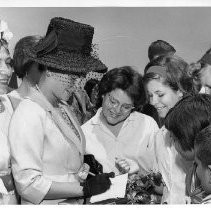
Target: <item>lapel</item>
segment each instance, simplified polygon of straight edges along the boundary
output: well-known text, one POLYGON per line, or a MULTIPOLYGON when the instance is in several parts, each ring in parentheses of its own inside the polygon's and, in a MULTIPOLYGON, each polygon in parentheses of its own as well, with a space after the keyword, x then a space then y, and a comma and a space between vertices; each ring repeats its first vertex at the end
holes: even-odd
POLYGON ((61 132, 68 143, 73 144, 77 147, 78 151, 80 152, 82 156, 84 155, 85 147, 84 137, 82 136, 81 132, 76 125, 75 120, 70 116, 69 112, 65 106, 66 105, 61 105, 64 106, 65 110, 78 131, 79 134, 81 138, 81 142, 78 138, 74 132, 66 123, 60 114, 56 110, 39 90, 40 89, 34 89, 32 90, 31 90, 28 98, 37 103, 45 110, 50 114, 54 122, 61 132))
MULTIPOLYGON (((77 130, 79 134, 80 138, 79 140, 78 138, 74 132, 68 127, 76 138, 77 142, 81 142, 80 143, 82 146, 83 147, 79 146, 82 148, 82 152, 84 155, 85 151, 85 138, 82 130, 79 124, 72 114, 71 113, 70 108, 69 110, 68 105, 62 104, 60 105, 63 107, 67 114, 70 119, 77 130)), ((67 125, 66 122, 65 125, 67 125)))

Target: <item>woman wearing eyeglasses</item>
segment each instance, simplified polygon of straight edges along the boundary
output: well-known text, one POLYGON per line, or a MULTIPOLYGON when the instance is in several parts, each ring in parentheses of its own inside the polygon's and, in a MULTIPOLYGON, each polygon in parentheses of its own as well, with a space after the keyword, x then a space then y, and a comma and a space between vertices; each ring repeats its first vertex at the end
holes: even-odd
POLYGON ((158 125, 152 118, 136 111, 146 103, 146 96, 141 75, 130 67, 128 66, 124 66, 119 68, 115 68, 107 72, 103 77, 99 84, 99 91, 98 96, 100 108, 98 110, 95 116, 85 123, 82 128, 86 138, 86 152, 94 155, 98 162, 100 162, 103 166, 103 172, 115 171, 116 175, 129 172, 129 173, 133 173, 139 170, 143 173, 149 172, 149 168, 152 164, 153 155, 151 153, 151 149, 156 131, 158 131, 158 125))

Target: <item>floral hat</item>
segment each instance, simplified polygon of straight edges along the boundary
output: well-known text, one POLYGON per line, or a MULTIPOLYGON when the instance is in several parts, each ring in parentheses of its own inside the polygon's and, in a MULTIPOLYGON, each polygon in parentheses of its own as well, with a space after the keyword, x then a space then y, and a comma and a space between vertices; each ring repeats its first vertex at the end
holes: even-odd
POLYGON ((2 20, 0 20, 0 46, 2 46, 2 45, 6 47, 7 47, 9 41, 13 36, 12 32, 10 32, 8 26, 6 22, 2 20))
POLYGON ((94 71, 92 72, 105 73, 107 70, 107 68, 97 57, 93 55, 93 48, 92 41, 94 32, 94 28, 92 26, 81 23, 76 22, 71 20, 60 17, 56 17, 51 20, 47 30, 46 36, 42 39, 32 48, 27 49, 25 52, 28 57, 36 62, 47 66, 52 68, 57 72, 68 74, 86 75, 89 72, 94 71))

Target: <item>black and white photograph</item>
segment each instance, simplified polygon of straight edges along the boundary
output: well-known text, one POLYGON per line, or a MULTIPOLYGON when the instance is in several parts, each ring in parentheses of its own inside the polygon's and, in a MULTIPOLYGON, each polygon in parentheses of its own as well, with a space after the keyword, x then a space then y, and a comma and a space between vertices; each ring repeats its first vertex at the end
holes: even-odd
POLYGON ((115 2, 99 0, 76 1, 58 0, 34 1, 0 0, 0 205, 72 205, 76 207, 80 205, 98 206, 107 205, 135 206, 181 205, 189 207, 198 204, 211 204, 211 2, 204 0, 169 1, 165 0, 137 1, 119 0, 115 2))

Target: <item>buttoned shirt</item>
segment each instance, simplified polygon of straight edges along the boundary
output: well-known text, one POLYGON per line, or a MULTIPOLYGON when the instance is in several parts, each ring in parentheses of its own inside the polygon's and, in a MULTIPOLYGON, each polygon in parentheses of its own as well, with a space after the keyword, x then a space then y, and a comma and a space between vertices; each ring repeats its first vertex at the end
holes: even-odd
POLYGON ((103 124, 100 118, 100 115, 102 111, 101 107, 97 112, 95 116, 85 123, 82 127, 86 140, 86 153, 90 153, 94 155, 97 160, 103 165, 103 172, 109 172, 114 171, 117 175, 119 172, 115 164, 115 157, 124 158, 129 161, 129 163, 138 165, 140 170, 144 173, 148 173, 152 167, 154 153, 152 153, 152 147, 155 135, 158 130, 158 126, 154 119, 146 115, 136 112, 132 112, 129 116, 124 122, 122 127, 117 137, 103 124))

